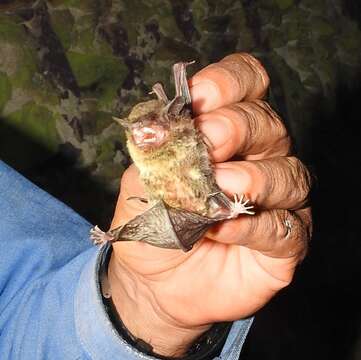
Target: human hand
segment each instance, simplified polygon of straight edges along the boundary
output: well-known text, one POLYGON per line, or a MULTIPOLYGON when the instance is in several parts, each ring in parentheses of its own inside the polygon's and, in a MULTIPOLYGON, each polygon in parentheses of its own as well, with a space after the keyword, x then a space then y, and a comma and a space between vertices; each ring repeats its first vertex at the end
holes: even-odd
MULTIPOLYGON (((114 242, 109 272, 113 300, 121 318, 131 333, 152 345, 156 353, 167 355, 181 355, 191 342, 215 322, 236 320, 251 315, 266 303, 281 289, 290 283, 296 266, 305 254, 311 230, 311 217, 310 208, 306 206, 310 185, 308 171, 297 158, 290 156, 290 141, 285 128, 278 116, 261 100, 267 89, 269 82, 267 74, 257 60, 247 54, 235 54, 205 68, 195 75, 190 81, 193 108, 198 126, 212 144, 210 154, 214 162, 216 181, 225 194, 245 194, 256 207, 256 216, 241 216, 236 219, 223 222, 212 228, 200 242, 189 252, 156 248, 145 243, 129 242, 114 242)), ((121 189, 112 225, 112 229, 125 223, 147 208, 139 202, 125 200, 130 197, 145 197, 135 166, 131 166, 122 176, 121 189)))

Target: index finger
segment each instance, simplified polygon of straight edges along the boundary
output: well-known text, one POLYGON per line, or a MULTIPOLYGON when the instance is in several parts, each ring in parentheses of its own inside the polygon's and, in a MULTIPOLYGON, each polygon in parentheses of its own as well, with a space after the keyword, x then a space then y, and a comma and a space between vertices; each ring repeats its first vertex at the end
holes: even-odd
POLYGON ((203 113, 244 100, 261 99, 265 94, 269 84, 269 78, 265 70, 259 61, 251 55, 246 53, 239 53, 227 56, 219 62, 209 65, 193 76, 189 81, 194 113, 197 114, 203 113))

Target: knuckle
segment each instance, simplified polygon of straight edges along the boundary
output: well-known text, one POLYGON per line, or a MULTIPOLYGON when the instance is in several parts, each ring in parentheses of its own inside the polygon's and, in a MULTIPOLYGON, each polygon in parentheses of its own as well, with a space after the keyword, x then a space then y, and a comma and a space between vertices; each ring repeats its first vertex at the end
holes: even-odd
POLYGON ((281 181, 278 175, 278 167, 274 165, 274 160, 262 160, 260 161, 256 161, 252 162, 252 163, 258 171, 258 175, 256 171, 255 172, 254 179, 257 176, 258 181, 257 181, 260 194, 260 199, 263 203, 268 198, 270 194, 275 194, 279 192, 279 184, 281 181))
POLYGON ((260 100, 254 100, 257 104, 262 110, 262 115, 264 119, 264 132, 268 139, 272 138, 270 146, 273 152, 283 156, 289 154, 291 147, 291 140, 288 134, 288 132, 282 120, 279 116, 271 107, 267 102, 260 100))
POLYGON ((293 241, 294 245, 291 250, 294 254, 294 256, 298 256, 300 261, 304 258, 307 252, 310 238, 310 230, 309 225, 311 224, 306 223, 300 218, 298 214, 294 212, 293 215, 294 222, 295 226, 294 225, 295 229, 294 232, 295 232, 293 241))
POLYGON ((221 67, 227 70, 237 82, 240 87, 244 89, 244 98, 255 98, 264 96, 269 85, 270 81, 268 74, 260 62, 253 56, 247 53, 235 53, 224 58, 217 64, 221 67))
POLYGON ((242 105, 243 114, 248 123, 249 139, 249 144, 251 145, 255 143, 258 139, 262 138, 264 131, 265 127, 262 120, 264 117, 262 113, 260 113, 260 109, 256 103, 244 103, 243 107, 242 105))
POLYGON ((291 142, 286 128, 280 117, 272 109, 267 102, 258 99, 248 102, 240 102, 229 107, 238 114, 242 121, 243 128, 246 127, 246 132, 247 138, 245 142, 247 145, 243 151, 249 151, 251 148, 259 153, 263 153, 267 154, 271 153, 283 156, 288 155, 291 147, 291 142))
POLYGON ((244 139, 243 143, 244 147, 239 151, 247 152, 251 148, 262 138, 264 131, 264 127, 263 123, 262 118, 259 113, 259 110, 255 104, 251 102, 239 102, 241 103, 234 104, 228 107, 238 114, 237 119, 238 117, 237 125, 241 128, 244 139))
POLYGON ((257 191, 257 199, 266 207, 270 205, 274 208, 298 209, 305 206, 308 202, 311 186, 309 173, 307 169, 300 160, 295 157, 285 157, 281 156, 279 157, 250 162, 248 166, 252 175, 253 183, 253 189, 257 191))
POLYGON ((307 208, 300 209, 295 212, 302 223, 304 227, 304 235, 308 243, 310 241, 312 236, 313 230, 313 225, 311 207, 305 207, 307 208))
POLYGON ((242 53, 231 54, 223 59, 224 62, 234 62, 242 64, 246 63, 254 73, 261 75, 263 82, 264 86, 268 87, 270 80, 268 75, 265 69, 259 60, 257 59, 252 55, 248 53, 242 53))
POLYGON ((295 194, 297 198, 301 203, 301 205, 305 204, 308 200, 311 188, 311 177, 309 172, 305 165, 298 158, 294 157, 288 158, 290 165, 290 169, 291 179, 295 194))
POLYGON ((277 236, 278 234, 278 239, 283 239, 289 237, 291 233, 288 226, 287 225, 290 220, 290 213, 286 210, 275 210, 273 213, 276 219, 275 223, 277 224, 278 231, 277 236))
POLYGON ((281 138, 288 137, 288 133, 286 128, 283 122, 279 116, 271 107, 267 102, 260 100, 255 100, 256 104, 262 109, 266 117, 270 124, 272 132, 278 137, 281 138))

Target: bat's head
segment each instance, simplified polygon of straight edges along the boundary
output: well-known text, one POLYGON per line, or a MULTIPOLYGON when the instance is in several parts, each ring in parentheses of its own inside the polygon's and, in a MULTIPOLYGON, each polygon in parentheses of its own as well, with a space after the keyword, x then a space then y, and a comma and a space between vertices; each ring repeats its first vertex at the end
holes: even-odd
POLYGON ((159 100, 151 100, 137 104, 126 119, 116 119, 126 130, 128 139, 138 148, 145 151, 158 149, 170 139, 172 134, 172 129, 175 123, 173 118, 181 112, 184 106, 184 103, 181 98, 176 98, 167 104, 159 100))

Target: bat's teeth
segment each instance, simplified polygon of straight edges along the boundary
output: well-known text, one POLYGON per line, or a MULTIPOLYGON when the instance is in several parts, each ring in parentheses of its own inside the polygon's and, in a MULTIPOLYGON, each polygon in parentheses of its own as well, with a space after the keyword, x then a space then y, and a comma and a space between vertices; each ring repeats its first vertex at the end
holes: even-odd
POLYGON ((156 131, 153 129, 149 127, 143 127, 140 131, 146 134, 156 134, 156 131))
POLYGON ((154 143, 156 140, 156 138, 146 138, 142 140, 142 142, 147 143, 154 143))
POLYGON ((149 127, 143 127, 141 128, 135 128, 133 129, 133 133, 135 136, 139 136, 139 137, 144 135, 145 134, 156 134, 156 132, 153 128, 149 127))

